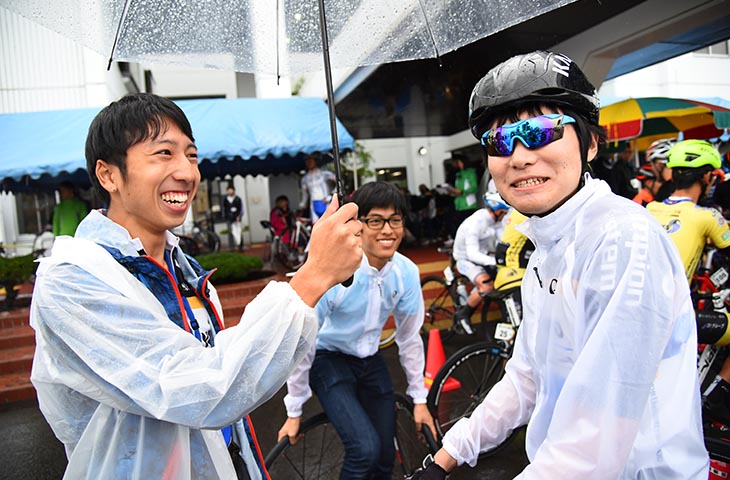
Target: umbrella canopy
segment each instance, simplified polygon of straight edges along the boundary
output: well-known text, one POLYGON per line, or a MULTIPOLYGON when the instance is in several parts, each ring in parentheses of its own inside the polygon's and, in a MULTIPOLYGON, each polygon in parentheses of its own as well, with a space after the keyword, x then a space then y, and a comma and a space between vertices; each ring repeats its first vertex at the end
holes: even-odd
MULTIPOLYGON (((1 5, 95 50, 116 60, 173 64, 247 72, 279 74, 322 70, 322 45, 320 36, 318 0, 216 0, 183 2, 172 0, 0 0, 1 5)), ((576 0, 324 0, 332 68, 351 67, 438 56, 576 0)))
POLYGON ((675 138, 681 133, 684 139, 694 138, 701 139, 715 138, 723 134, 723 129, 730 128, 730 108, 694 100, 659 97, 646 97, 642 98, 631 98, 614 103, 601 108, 599 123, 606 128, 609 142, 636 139, 637 150, 645 150, 654 140, 671 137, 675 138))
POLYGON ((246 72, 283 74, 318 70, 324 66, 334 156, 337 194, 342 198, 342 186, 335 115, 331 68, 352 67, 415 59, 436 57, 528 19, 570 3, 576 0, 270 0, 183 2, 174 0, 0 0, 0 5, 77 41, 115 60, 172 64, 246 72))
MULTIPOLYGON (((190 121, 198 150, 201 174, 206 178, 236 174, 247 175, 287 173, 304 169, 303 155, 315 152, 328 152, 332 150, 327 107, 321 99, 292 97, 284 99, 218 99, 177 101, 190 121)), ((51 187, 66 179, 80 185, 88 185, 84 148, 88 127, 100 108, 79 109, 0 115, 0 180, 4 190, 19 191, 25 189, 51 187)), ((354 149, 354 139, 339 121, 337 125, 341 149, 354 149)))

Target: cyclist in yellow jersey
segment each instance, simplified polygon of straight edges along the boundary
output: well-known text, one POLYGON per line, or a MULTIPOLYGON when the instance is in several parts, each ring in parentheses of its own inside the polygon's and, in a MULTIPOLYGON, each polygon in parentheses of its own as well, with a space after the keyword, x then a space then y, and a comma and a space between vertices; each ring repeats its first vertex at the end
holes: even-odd
POLYGON ((496 248, 496 252, 495 256, 498 267, 497 274, 494 283, 494 290, 502 290, 520 285, 528 261, 530 256, 534 250, 534 246, 530 240, 523 234, 514 227, 523 222, 527 217, 512 208, 508 216, 502 236, 496 248))
POLYGON ((652 202, 647 205, 647 209, 665 228, 675 243, 685 266, 685 271, 690 281, 696 269, 708 239, 719 249, 730 247, 730 229, 725 219, 718 210, 697 205, 693 199, 683 195, 677 195, 678 189, 675 193, 663 202, 652 202))
MULTIPOLYGON (((675 189, 672 195, 662 202, 650 202, 646 208, 665 228, 678 249, 684 265, 688 281, 692 278, 708 240, 722 253, 727 257, 730 252, 730 228, 721 213, 713 208, 702 207, 697 204, 704 198, 716 179, 715 170, 721 167, 721 158, 718 151, 708 142, 700 140, 686 140, 673 146, 669 152, 669 160, 666 166, 672 169, 675 189)), ((714 418, 730 425, 730 357, 723 366, 719 375, 703 393, 705 410, 714 418)), ((696 312, 698 335, 698 342, 707 344, 730 345, 730 332, 727 312, 702 310, 696 312)))

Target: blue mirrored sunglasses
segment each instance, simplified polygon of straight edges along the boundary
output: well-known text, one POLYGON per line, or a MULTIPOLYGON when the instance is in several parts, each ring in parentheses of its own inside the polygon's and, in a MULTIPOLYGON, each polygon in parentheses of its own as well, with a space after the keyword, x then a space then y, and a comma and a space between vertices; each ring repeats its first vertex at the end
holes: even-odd
POLYGON ((485 132, 480 139, 489 156, 510 156, 514 150, 515 140, 519 139, 523 145, 529 149, 539 148, 562 138, 564 131, 564 124, 575 123, 575 119, 567 115, 559 114, 547 114, 530 118, 511 124, 507 124, 485 132))

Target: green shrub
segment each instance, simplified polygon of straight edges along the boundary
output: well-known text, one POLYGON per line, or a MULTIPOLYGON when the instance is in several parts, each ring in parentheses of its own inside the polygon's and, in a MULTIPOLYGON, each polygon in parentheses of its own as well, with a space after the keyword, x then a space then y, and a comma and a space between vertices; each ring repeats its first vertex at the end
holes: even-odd
POLYGON ((4 287, 6 292, 5 309, 12 309, 18 293, 14 290, 15 286, 28 281, 35 272, 37 265, 34 261, 34 256, 31 254, 27 255, 7 258, 5 257, 0 257, 0 286, 4 287))
POLYGON ((263 261, 259 256, 244 255, 233 252, 221 252, 215 253, 205 254, 197 256, 196 259, 202 267, 209 270, 214 268, 218 269, 210 279, 215 284, 223 284, 240 282, 245 280, 251 271, 261 270, 263 266, 263 261))

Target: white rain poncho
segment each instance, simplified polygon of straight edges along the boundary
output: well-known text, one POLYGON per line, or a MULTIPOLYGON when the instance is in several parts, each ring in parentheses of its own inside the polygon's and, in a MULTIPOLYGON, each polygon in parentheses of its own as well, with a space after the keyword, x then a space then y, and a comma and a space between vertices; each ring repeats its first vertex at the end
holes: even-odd
MULTIPOLYGON (((288 284, 271 282, 246 308, 239 325, 216 333, 214 348, 204 348, 198 340, 169 320, 164 309, 149 290, 94 241, 120 249, 125 255, 137 255, 140 241, 130 239, 127 232, 95 210, 80 225, 76 238, 58 237, 51 257, 40 262, 31 311, 31 326, 35 329, 37 346, 31 379, 38 393, 40 408, 58 438, 64 443, 69 460, 65 478, 110 479, 114 478, 227 479, 236 478, 220 428, 232 424, 264 402, 279 389, 316 337, 317 322, 313 309, 304 304, 288 284)), ((251 478, 261 478, 245 441, 242 447, 251 478)), ((213 288, 209 296, 220 313, 220 304, 213 288)))
POLYGON ((606 183, 586 177, 586 186, 557 210, 543 218, 531 217, 518 227, 536 244, 522 283, 524 316, 511 361, 507 362, 506 374, 469 418, 461 420, 445 435, 444 448, 460 463, 475 464, 479 451, 501 442, 512 428, 528 423, 525 448, 531 464, 519 475, 519 479, 708 479, 708 460, 702 438, 699 391, 696 367, 696 330, 694 314, 682 263, 673 244, 657 222, 641 206, 612 194, 606 183))

